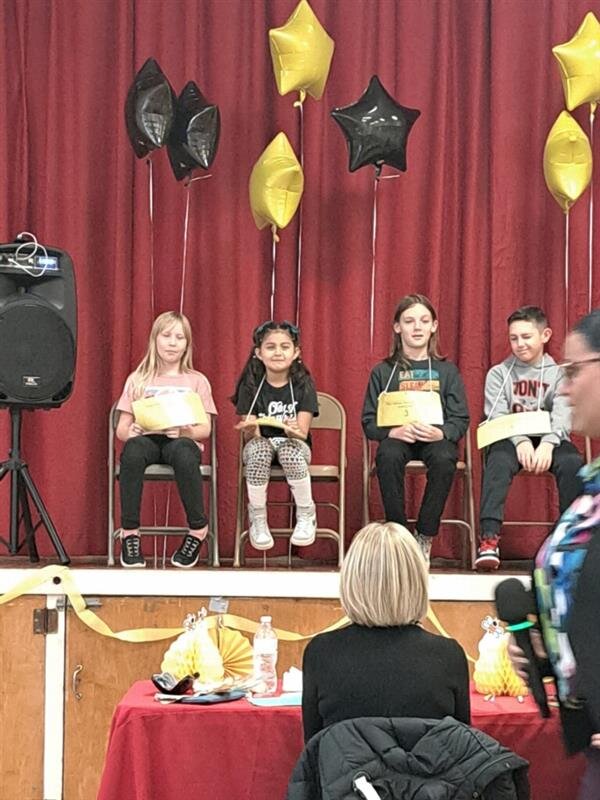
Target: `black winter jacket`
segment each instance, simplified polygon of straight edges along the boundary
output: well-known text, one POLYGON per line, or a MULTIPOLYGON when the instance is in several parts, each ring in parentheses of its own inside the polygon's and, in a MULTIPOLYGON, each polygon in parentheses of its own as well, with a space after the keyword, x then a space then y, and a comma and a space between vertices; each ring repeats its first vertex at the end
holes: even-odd
POLYGON ((448 717, 441 720, 372 717, 345 720, 330 726, 312 737, 295 767, 288 788, 286 800, 356 800, 363 796, 353 789, 353 781, 361 775, 367 776, 382 800, 470 800, 477 797, 483 800, 528 800, 530 796, 527 772, 528 762, 510 751, 486 734, 448 717))

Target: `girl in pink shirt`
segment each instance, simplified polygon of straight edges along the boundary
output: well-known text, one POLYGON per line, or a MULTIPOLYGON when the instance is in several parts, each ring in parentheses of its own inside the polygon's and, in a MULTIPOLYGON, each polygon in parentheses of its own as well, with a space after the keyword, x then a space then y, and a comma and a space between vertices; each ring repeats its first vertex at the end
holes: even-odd
POLYGON ((120 414, 116 430, 117 437, 125 443, 120 461, 121 535, 122 544, 120 558, 122 566, 133 568, 145 567, 145 560, 141 551, 139 528, 143 478, 146 467, 157 462, 172 466, 190 530, 171 559, 172 565, 183 568, 193 567, 198 561, 201 546, 208 532, 200 474, 202 443, 211 435, 211 415, 217 413, 212 396, 210 384, 204 375, 194 370, 192 362, 192 335, 189 321, 184 315, 174 312, 164 312, 153 322, 146 354, 134 372, 129 376, 117 405, 120 414), (199 394, 208 422, 147 433, 136 423, 132 406, 133 401, 159 395, 174 395, 188 392, 199 394))

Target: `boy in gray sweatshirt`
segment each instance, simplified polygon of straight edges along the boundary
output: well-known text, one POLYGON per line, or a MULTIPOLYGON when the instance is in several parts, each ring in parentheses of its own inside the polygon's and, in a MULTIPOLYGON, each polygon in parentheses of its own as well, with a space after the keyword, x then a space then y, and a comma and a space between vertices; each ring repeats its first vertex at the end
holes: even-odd
POLYGON ((581 492, 581 484, 577 473, 583 464, 583 459, 570 440, 570 410, 566 400, 559 390, 563 375, 562 370, 544 349, 552 334, 545 313, 537 306, 523 306, 508 316, 509 338, 512 355, 501 363, 492 367, 486 376, 484 413, 487 421, 509 414, 533 411, 546 411, 550 412, 551 432, 541 436, 516 436, 493 443, 486 449, 480 512, 480 543, 475 564, 477 569, 484 570, 498 569, 499 563, 499 540, 504 514, 505 501, 513 478, 521 469, 538 474, 549 470, 556 479, 559 497, 559 505, 561 514, 581 492))

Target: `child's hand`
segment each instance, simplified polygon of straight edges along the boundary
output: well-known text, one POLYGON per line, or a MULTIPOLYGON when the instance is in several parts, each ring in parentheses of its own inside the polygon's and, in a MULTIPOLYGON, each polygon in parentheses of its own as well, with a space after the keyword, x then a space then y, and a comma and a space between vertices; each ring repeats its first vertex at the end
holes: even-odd
POLYGON ((143 434, 143 428, 139 425, 134 422, 129 426, 127 439, 136 437, 143 434))
POLYGON ((412 425, 405 425, 394 427, 388 432, 388 437, 409 443, 415 443, 416 437, 412 425))
POLYGON ((517 458, 522 467, 527 471, 533 471, 534 465, 535 452, 532 444, 530 440, 526 440, 519 443, 516 448, 517 458))
POLYGON ((258 425, 254 420, 244 421, 246 420, 241 420, 233 427, 237 430, 241 430, 244 434, 244 438, 247 440, 261 436, 260 429, 258 425))
POLYGON ((284 426, 284 430, 287 434, 293 438, 298 438, 306 441, 307 435, 300 427, 296 418, 292 418, 283 422, 284 426))
POLYGON ((592 735, 590 742, 590 746, 594 748, 600 748, 600 733, 596 733, 592 735))
POLYGON ((539 474, 545 472, 550 468, 552 460, 554 447, 550 442, 541 442, 535 450, 533 464, 535 474, 539 474))
POLYGON ((178 427, 171 427, 173 428, 164 429, 163 434, 170 438, 175 439, 180 437, 180 428, 178 427))
POLYGON ((432 442, 443 440, 443 433, 441 429, 435 426, 418 422, 412 423, 412 429, 415 436, 418 441, 432 442))

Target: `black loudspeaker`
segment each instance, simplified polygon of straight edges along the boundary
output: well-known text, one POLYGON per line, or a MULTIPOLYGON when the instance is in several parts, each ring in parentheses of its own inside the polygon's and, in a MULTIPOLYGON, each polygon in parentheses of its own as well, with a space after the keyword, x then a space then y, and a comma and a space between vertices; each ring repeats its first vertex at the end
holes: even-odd
POLYGON ((26 408, 53 408, 61 405, 72 392, 76 359, 77 324, 76 293, 72 260, 65 251, 35 243, 18 241, 14 243, 0 245, 0 407, 15 406, 26 408))

